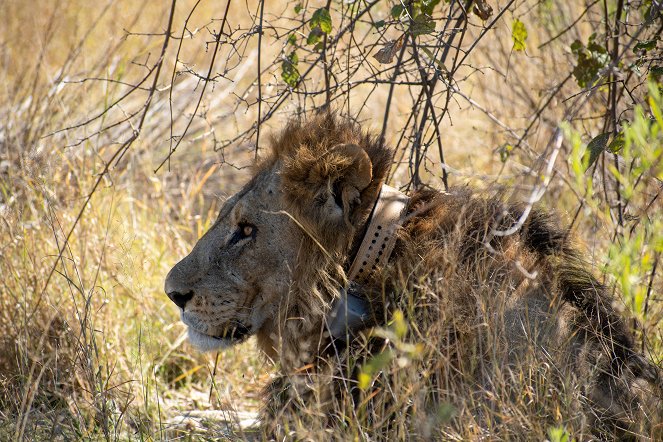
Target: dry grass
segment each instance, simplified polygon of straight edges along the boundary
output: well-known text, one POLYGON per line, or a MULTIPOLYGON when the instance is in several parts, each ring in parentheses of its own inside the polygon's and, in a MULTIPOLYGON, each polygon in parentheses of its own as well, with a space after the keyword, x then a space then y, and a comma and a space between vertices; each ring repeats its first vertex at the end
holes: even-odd
MULTIPOLYGON (((29 6, 16 1, 5 15, 2 42, 4 88, 0 90, 0 110, 5 125, 0 131, 2 166, 0 178, 2 233, 0 307, 0 352, 0 438, 45 439, 53 435, 68 439, 149 439, 162 437, 168 427, 166 420, 191 409, 224 408, 242 398, 242 409, 255 410, 259 390, 268 373, 250 344, 219 356, 197 354, 184 343, 184 327, 162 291, 164 274, 214 220, 219 201, 237 189, 234 168, 221 174, 208 138, 193 144, 177 162, 188 170, 154 175, 155 166, 168 147, 155 141, 169 124, 167 114, 154 113, 148 118, 144 136, 101 182, 64 247, 65 240, 100 173, 129 126, 121 126, 92 139, 83 139, 103 124, 142 105, 140 94, 86 128, 50 136, 50 132, 81 122, 101 110, 126 90, 121 84, 80 80, 90 77, 105 77, 128 83, 134 82, 143 68, 131 64, 156 50, 155 39, 124 37, 123 27, 158 33, 168 10, 162 7, 141 8, 130 2, 112 2, 94 9, 74 2, 57 6, 50 2, 29 6), (209 385, 213 370, 221 384, 209 385), (101 17, 85 40, 82 35, 101 17), (26 31, 36 38, 25 39, 26 31)), ((156 105, 164 107, 167 96, 161 95, 156 105)))
MULTIPOLYGON (((174 61, 180 39, 173 39, 165 52, 162 78, 151 92, 152 76, 134 91, 129 85, 140 82, 161 52, 171 5, 114 0, 94 7, 87 2, 8 1, 3 8, 0 41, 0 213, 0 440, 153 440, 183 436, 196 431, 177 419, 188 410, 256 411, 260 404, 260 392, 272 373, 249 342, 219 355, 202 355, 188 347, 176 309, 162 293, 164 275, 214 221, 221 200, 238 189, 254 156, 253 134, 222 149, 224 141, 252 127, 256 119, 256 91, 257 40, 247 33, 258 10, 259 2, 232 3, 229 25, 239 46, 222 48, 216 70, 229 78, 212 84, 196 112, 196 105, 213 51, 214 31, 220 28, 225 5, 201 4, 192 16, 184 34, 181 29, 195 2, 178 2, 173 19, 173 36, 185 35, 177 66, 174 61), (154 173, 177 140, 194 113, 187 135, 170 162, 154 173), (172 69, 181 73, 169 89, 172 69), (136 140, 126 144, 136 130, 141 131, 136 140), (118 106, 111 105, 132 90, 118 106)), ((556 98, 527 138, 526 145, 503 168, 498 147, 515 141, 505 125, 521 133, 530 120, 522 117, 543 100, 535 94, 554 87, 568 71, 568 54, 558 58, 553 49, 534 49, 545 34, 530 32, 530 57, 510 53, 510 21, 503 22, 492 33, 494 45, 479 46, 472 68, 460 71, 462 90, 478 102, 473 106, 458 96, 450 103, 449 118, 441 123, 447 163, 454 167, 452 184, 516 188, 515 194, 528 194, 535 179, 525 170, 538 167, 547 141, 566 105, 556 98), (482 108, 501 121, 498 125, 482 108)), ((625 313, 639 321, 638 338, 655 363, 663 359, 663 280, 661 273, 660 199, 643 212, 656 189, 656 183, 633 197, 634 215, 642 218, 631 231, 617 225, 600 193, 584 196, 587 185, 574 171, 570 159, 579 142, 566 144, 544 201, 572 219, 580 201, 584 201, 574 230, 586 243, 597 268, 625 294, 625 313), (621 282, 625 264, 630 270, 621 282)), ((366 125, 379 132, 388 90, 365 85, 352 90, 352 104, 372 97, 359 116, 366 125)), ((386 138, 395 146, 413 106, 406 98, 394 101, 386 138)), ((556 391, 551 398, 526 397, 509 413, 517 422, 536 422, 536 412, 519 416, 539 401, 573 402, 573 396, 556 391)), ((284 13, 294 6, 286 2, 269 2, 265 15, 281 38, 288 33, 293 24, 284 13)), ((580 12, 564 6, 558 23, 546 19, 548 2, 525 23, 532 29, 539 25, 559 30, 580 12)), ((261 129, 265 135, 293 113, 323 98, 294 97, 261 129)), ((280 91, 278 65, 263 73, 265 103, 274 103, 280 91)), ((278 60, 282 44, 265 33, 261 59, 278 60)), ((429 167, 421 176, 437 186, 441 185, 436 154, 431 153, 429 167)), ((545 369, 504 388, 520 388, 547 379, 545 369)), ((573 134, 596 134, 597 121, 580 119, 573 134)), ((416 385, 406 371, 396 371, 390 383, 416 385)), ((478 437, 477 423, 469 422, 455 437, 478 437)), ((423 425, 437 425, 449 419, 451 406, 423 425)), ((403 183, 409 176, 403 164, 394 175, 403 183)), ((532 10, 528 4, 516 5, 514 17, 532 10)), ((544 438, 550 429, 542 424, 531 433, 544 438)), ((579 90, 569 83, 559 96, 570 96, 579 90)), ((585 40, 591 29, 583 24, 575 32, 585 40)), ((386 17, 390 4, 375 9, 376 17, 386 17)), ((592 103, 582 115, 591 115, 601 104, 592 103)), ((565 425, 561 412, 550 421, 565 425)), ((218 427, 219 434, 206 434, 210 439, 226 437, 218 427)), ((396 92, 402 97, 413 91, 402 88, 396 92)))

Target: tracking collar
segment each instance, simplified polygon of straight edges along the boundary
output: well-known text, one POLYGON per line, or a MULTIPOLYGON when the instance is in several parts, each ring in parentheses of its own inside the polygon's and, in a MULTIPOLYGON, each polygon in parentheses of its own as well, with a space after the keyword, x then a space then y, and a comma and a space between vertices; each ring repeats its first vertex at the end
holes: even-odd
MULTIPOLYGON (((349 283, 360 285, 369 281, 371 276, 381 271, 386 265, 395 245, 398 229, 402 226, 405 216, 406 208, 409 198, 404 194, 396 189, 383 184, 370 217, 369 224, 361 244, 348 273, 349 283)), ((341 296, 333 308, 328 320, 330 336, 345 341, 350 331, 361 329, 367 324, 369 317, 369 308, 368 301, 341 288, 341 296)))

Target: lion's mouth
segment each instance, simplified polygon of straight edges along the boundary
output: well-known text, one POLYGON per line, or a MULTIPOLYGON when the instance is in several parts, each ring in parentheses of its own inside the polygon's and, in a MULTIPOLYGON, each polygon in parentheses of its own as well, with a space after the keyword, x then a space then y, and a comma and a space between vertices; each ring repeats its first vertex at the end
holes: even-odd
POLYGON ((238 321, 234 321, 225 327, 221 333, 211 333, 202 331, 208 329, 198 317, 187 312, 181 312, 181 320, 188 326, 188 331, 189 341, 196 347, 203 351, 209 351, 229 347, 244 341, 247 337, 251 335, 251 329, 245 325, 238 321))
POLYGON ((229 329, 221 335, 215 336, 199 332, 194 327, 188 326, 188 332, 189 342, 195 347, 202 351, 212 351, 227 348, 235 345, 245 340, 250 334, 250 330, 244 326, 237 326, 229 329))
POLYGON ((212 336, 213 338, 221 340, 225 340, 238 341, 242 340, 249 335, 250 329, 242 324, 239 324, 235 326, 226 330, 222 335, 216 336, 212 336))

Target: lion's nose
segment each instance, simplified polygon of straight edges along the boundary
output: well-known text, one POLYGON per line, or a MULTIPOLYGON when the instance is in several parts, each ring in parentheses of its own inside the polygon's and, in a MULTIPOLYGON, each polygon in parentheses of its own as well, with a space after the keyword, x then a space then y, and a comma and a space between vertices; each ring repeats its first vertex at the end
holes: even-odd
POLYGON ((177 266, 169 272, 166 278, 164 286, 164 290, 167 295, 179 308, 184 309, 187 302, 193 298, 194 293, 189 284, 181 283, 180 273, 177 266))
POLYGON ((184 294, 176 291, 167 292, 167 296, 179 307, 184 310, 187 302, 193 297, 193 291, 190 291, 184 294))

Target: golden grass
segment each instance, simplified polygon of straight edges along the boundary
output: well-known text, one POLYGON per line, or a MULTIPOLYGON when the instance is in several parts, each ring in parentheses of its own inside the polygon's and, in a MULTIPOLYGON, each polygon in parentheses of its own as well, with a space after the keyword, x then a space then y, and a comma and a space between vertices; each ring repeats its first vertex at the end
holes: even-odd
MULTIPOLYGON (((0 440, 78 439, 91 440, 154 440, 184 435, 195 430, 173 424, 172 418, 192 409, 256 410, 260 403, 260 390, 268 381, 272 369, 261 360, 251 341, 217 355, 201 355, 188 346, 175 308, 162 292, 164 276, 211 224, 221 201, 245 180, 245 172, 218 162, 229 158, 238 167, 252 163, 253 147, 240 144, 219 154, 217 141, 252 125, 256 117, 255 107, 233 107, 232 95, 250 87, 250 76, 244 71, 230 73, 234 81, 214 86, 167 171, 153 172, 169 151, 168 89, 159 91, 139 138, 110 170, 91 197, 79 221, 78 216, 105 165, 133 130, 127 123, 91 137, 102 125, 119 120, 142 107, 148 95, 143 90, 91 123, 69 131, 53 132, 81 123, 103 110, 129 90, 123 83, 136 83, 159 54, 170 5, 115 0, 99 5, 77 0, 24 2, 13 0, 5 3, 0 29, 0 119, 0 214, 0 440), (153 35, 125 35, 125 30, 153 35), (84 79, 109 77, 113 82, 84 79), (65 238, 76 224, 64 248, 65 238)), ((485 179, 502 170, 496 146, 508 140, 479 109, 460 102, 443 128, 448 162, 459 169, 454 184, 513 184, 518 178, 485 179)), ((469 82, 478 92, 472 96, 494 111, 511 91, 509 82, 523 82, 523 90, 559 77, 544 78, 542 73, 553 68, 554 58, 543 58, 534 75, 514 75, 504 82, 500 72, 486 69, 483 77, 469 82)), ((222 5, 202 3, 187 27, 196 38, 186 39, 180 57, 202 74, 212 53, 205 43, 214 40, 204 25, 223 14, 222 5)), ((576 229, 599 262, 612 244, 610 220, 599 203, 590 206, 576 229)), ((182 76, 174 92, 175 133, 181 133, 201 89, 195 78, 182 76)), ((661 300, 653 296, 643 330, 656 359, 663 354, 660 323, 663 312, 661 300)), ((567 189, 568 172, 551 186, 548 203, 572 214, 579 198, 567 189)), ((531 69, 532 63, 483 54, 475 62, 524 73, 531 69)), ((387 138, 393 141, 411 109, 406 101, 394 104, 387 138)), ((248 26, 257 2, 233 5, 232 26, 248 26)), ((372 129, 378 129, 387 93, 380 92, 364 116, 372 129)), ((194 1, 178 3, 174 23, 177 37, 194 1)), ((506 124, 521 127, 522 104, 498 115, 506 124)), ((170 43, 160 86, 168 85, 177 43, 170 43)), ((255 71, 255 38, 246 45, 246 69, 255 71)), ((280 46, 266 40, 265 58, 276 57, 280 46)), ((270 2, 267 14, 277 14, 289 6, 283 2, 270 2)), ((507 24, 497 30, 495 40, 508 45, 507 24)), ((222 64, 237 62, 227 47, 220 57, 222 64)), ((283 122, 283 116, 266 123, 265 134, 283 122)), ((663 289, 660 275, 652 283, 659 296, 663 289)), ((367 89, 357 89, 357 102, 367 89)), ((244 99, 255 99, 254 89, 244 99)))
MULTIPOLYGON (((188 172, 153 174, 155 163, 163 156, 164 144, 154 149, 149 140, 168 124, 166 114, 149 119, 146 134, 118 166, 112 168, 90 200, 59 259, 58 254, 89 193, 123 133, 85 140, 86 130, 48 136, 53 131, 84 121, 123 93, 122 85, 80 80, 97 75, 132 83, 141 73, 131 63, 158 49, 157 38, 123 37, 123 26, 137 32, 159 32, 168 11, 164 5, 140 6, 131 2, 112 2, 94 8, 83 2, 25 4, 15 1, 5 15, 2 42, 4 88, 0 89, 0 109, 7 123, 0 132, 3 163, 0 174, 2 242, 0 301, 0 352, 0 438, 39 439, 54 435, 70 439, 149 439, 161 437, 167 429, 166 418, 194 408, 202 409, 242 401, 242 409, 256 410, 258 393, 268 374, 250 343, 220 355, 218 365, 214 355, 202 355, 189 348, 176 310, 161 291, 167 270, 213 222, 220 200, 237 189, 236 173, 230 168, 221 177, 210 146, 205 140, 187 147, 188 172), (62 72, 68 81, 55 88, 48 85, 62 72), (196 404, 181 400, 200 390, 196 404), (101 15, 87 39, 81 38, 101 15), (209 385, 214 370, 219 384, 209 385), (73 51, 81 41, 80 53, 73 51)), ((118 117, 111 112, 103 120, 118 117)), ((126 105, 137 106, 139 99, 126 105)))

